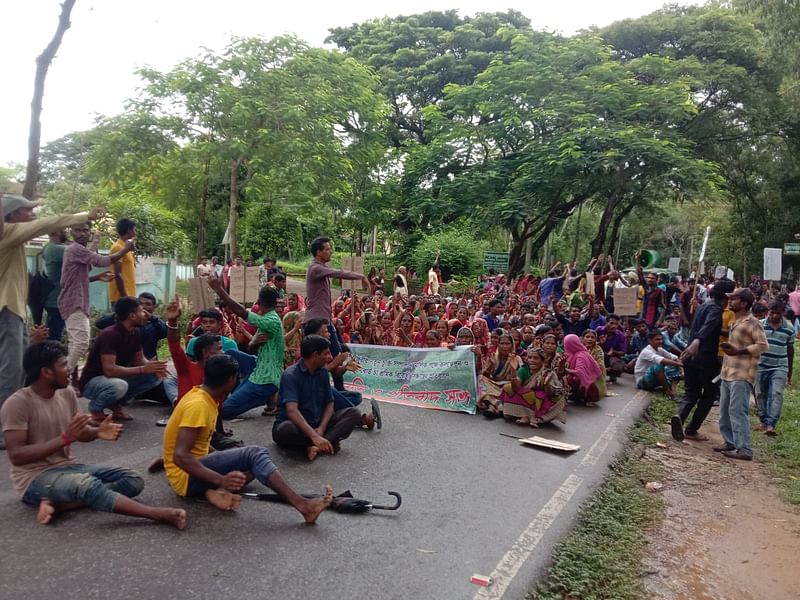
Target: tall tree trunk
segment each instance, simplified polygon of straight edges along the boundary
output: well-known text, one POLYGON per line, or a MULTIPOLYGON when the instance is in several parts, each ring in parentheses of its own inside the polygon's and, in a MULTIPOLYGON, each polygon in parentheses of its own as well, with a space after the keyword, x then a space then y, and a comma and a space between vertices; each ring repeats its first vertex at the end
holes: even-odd
POLYGON ((199 212, 199 216, 197 236, 197 245, 196 249, 197 259, 196 264, 199 264, 202 256, 205 255, 205 243, 206 223, 205 225, 208 196, 208 180, 206 179, 203 187, 199 212))
POLYGON ((239 169, 245 157, 241 156, 239 158, 231 160, 230 185, 230 201, 229 214, 228 237, 230 253, 233 258, 238 254, 237 233, 238 204, 239 194, 239 183, 238 181, 239 169))
POLYGON ((201 196, 201 200, 198 225, 198 235, 196 251, 196 264, 199 264, 201 258, 205 253, 206 216, 207 210, 209 182, 210 156, 211 155, 207 154, 204 169, 205 176, 201 196))
POLYGON ((596 257, 601 254, 605 245, 606 237, 617 207, 622 197, 621 193, 615 192, 609 196, 599 222, 597 232, 591 243, 591 253, 592 257, 596 257))
POLYGON ((33 96, 31 104, 31 116, 28 145, 28 158, 25 182, 23 189, 23 196, 30 200, 36 199, 37 193, 36 187, 40 176, 40 166, 39 159, 41 136, 41 114, 45 80, 50 65, 61 44, 65 32, 70 26, 70 15, 76 0, 65 0, 62 5, 62 9, 56 31, 52 39, 43 52, 37 57, 33 96))
POLYGON ((363 242, 363 230, 359 227, 358 234, 358 245, 356 251, 356 256, 361 256, 362 254, 363 242))

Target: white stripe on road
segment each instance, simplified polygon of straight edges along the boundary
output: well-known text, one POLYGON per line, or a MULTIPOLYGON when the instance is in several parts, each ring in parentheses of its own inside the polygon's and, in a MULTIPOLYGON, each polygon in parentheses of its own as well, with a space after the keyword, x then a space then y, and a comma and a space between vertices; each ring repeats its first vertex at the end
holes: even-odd
POLYGON ((474 595, 474 600, 498 600, 502 598, 516 575, 535 549, 547 531, 559 516, 584 481, 585 476, 577 474, 578 469, 596 464, 618 432, 630 406, 635 402, 643 401, 647 392, 639 391, 629 400, 620 413, 614 418, 571 473, 520 535, 507 553, 502 558, 490 575, 493 584, 481 589, 474 595))

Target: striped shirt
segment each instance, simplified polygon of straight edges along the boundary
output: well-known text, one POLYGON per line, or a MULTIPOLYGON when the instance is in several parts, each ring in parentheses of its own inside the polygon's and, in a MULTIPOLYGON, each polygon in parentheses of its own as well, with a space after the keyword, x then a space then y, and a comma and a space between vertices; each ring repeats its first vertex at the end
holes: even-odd
POLYGON ((768 350, 761 355, 759 365, 759 370, 766 371, 777 370, 784 371, 788 371, 788 346, 794 343, 795 337, 794 329, 788 320, 784 319, 778 328, 773 328, 768 319, 761 320, 769 346, 768 350))
POLYGON ((729 343, 735 348, 747 350, 747 354, 743 354, 732 356, 725 354, 723 361, 721 375, 722 381, 747 381, 752 384, 754 383, 759 357, 763 353, 769 348, 762 324, 749 312, 745 317, 734 321, 730 328, 729 335, 729 343))

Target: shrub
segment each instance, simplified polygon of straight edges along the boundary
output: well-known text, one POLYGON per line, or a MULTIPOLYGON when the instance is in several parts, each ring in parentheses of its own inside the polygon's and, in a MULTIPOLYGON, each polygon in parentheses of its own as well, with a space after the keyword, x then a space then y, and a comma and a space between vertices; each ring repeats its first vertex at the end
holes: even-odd
POLYGON ((484 244, 474 239, 469 232, 458 229, 451 229, 423 237, 413 250, 411 257, 412 265, 423 278, 427 277, 427 273, 435 259, 437 251, 441 252, 439 260, 443 278, 445 282, 454 276, 470 276, 477 275, 481 266, 482 252, 484 244))

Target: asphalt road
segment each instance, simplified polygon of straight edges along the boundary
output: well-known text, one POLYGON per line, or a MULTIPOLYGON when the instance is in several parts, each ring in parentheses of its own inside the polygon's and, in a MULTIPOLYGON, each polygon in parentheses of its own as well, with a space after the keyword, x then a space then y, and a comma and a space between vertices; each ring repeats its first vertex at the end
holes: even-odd
MULTIPOLYGON (((553 546, 572 525, 581 502, 602 479, 613 456, 620 450, 626 428, 639 416, 647 401, 627 380, 613 389, 622 395, 605 399, 598 408, 570 407, 567 424, 535 430, 479 417, 382 403, 383 431, 355 431, 339 455, 309 463, 274 447, 270 434, 272 420, 253 410, 245 420, 231 423, 238 438, 269 447, 278 466, 297 491, 314 493, 330 482, 337 493, 349 488, 356 497, 389 503, 388 489, 402 493, 404 503, 398 512, 355 515, 324 513, 316 526, 305 526, 300 516, 288 507, 246 500, 236 513, 223 513, 204 503, 175 498, 162 475, 145 475, 146 487, 139 499, 150 504, 181 506, 188 510, 187 531, 126 517, 81 510, 61 515, 49 526, 37 525, 34 510, 20 503, 9 484, 7 455, 0 453, 0 597, 11 600, 64 598, 217 599, 406 599, 522 598, 546 569, 553 546), (564 455, 521 446, 498 432, 537 434, 582 445, 576 454, 564 455), (469 582, 472 573, 491 574, 496 582, 483 589, 469 582)), ((152 425, 165 409, 141 402, 130 409, 135 418, 117 443, 99 441, 74 447, 81 462, 105 462, 143 470, 159 452, 163 430, 152 425)))

